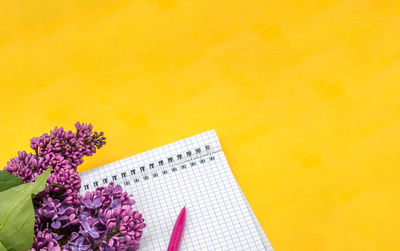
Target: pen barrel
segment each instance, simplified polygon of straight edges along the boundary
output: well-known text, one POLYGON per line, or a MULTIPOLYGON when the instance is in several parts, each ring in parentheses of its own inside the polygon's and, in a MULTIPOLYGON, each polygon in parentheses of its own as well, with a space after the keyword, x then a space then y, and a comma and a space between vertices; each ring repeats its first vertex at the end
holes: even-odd
POLYGON ((174 227, 171 237, 171 238, 167 251, 176 251, 178 250, 180 241, 182 237, 182 233, 184 229, 184 225, 182 224, 176 224, 174 227))

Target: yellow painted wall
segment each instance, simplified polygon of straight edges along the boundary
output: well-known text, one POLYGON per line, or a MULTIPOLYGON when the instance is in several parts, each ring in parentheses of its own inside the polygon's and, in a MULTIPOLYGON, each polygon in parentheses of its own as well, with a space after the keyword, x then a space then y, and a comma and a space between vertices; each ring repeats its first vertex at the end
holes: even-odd
POLYGON ((0 1, 0 138, 0 163, 2 167, 19 150, 28 148, 30 137, 40 135, 56 125, 72 129, 75 121, 92 122, 97 129, 104 131, 108 139, 107 145, 84 163, 80 170, 85 170, 214 128, 218 134, 233 172, 276 250, 400 250, 399 230, 400 190, 400 2, 396 0, 290 1, 180 1, 40 0, 4 1, 0 1))

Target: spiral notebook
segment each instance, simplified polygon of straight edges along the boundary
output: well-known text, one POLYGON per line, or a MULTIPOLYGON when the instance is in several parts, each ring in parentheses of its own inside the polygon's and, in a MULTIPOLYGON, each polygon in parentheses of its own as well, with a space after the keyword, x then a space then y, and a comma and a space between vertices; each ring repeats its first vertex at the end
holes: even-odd
POLYGON ((82 184, 81 193, 94 190, 98 186, 104 186, 111 182, 121 185, 128 193, 132 194, 136 202, 135 209, 140 211, 143 215, 147 226, 142 236, 140 250, 166 250, 175 221, 182 207, 186 206, 187 211, 185 228, 179 250, 273 250, 268 240, 233 175, 228 164, 215 131, 211 130, 206 132, 133 156, 87 171, 80 173, 82 184))

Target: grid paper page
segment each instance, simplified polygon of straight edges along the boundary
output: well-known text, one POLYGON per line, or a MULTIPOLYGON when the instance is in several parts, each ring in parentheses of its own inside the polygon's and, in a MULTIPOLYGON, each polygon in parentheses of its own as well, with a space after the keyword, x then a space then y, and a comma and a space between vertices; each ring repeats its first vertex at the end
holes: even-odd
POLYGON ((272 249, 256 218, 234 178, 223 153, 214 129, 140 154, 87 171, 80 174, 82 181, 82 193, 107 184, 111 181, 122 186, 128 193, 132 193, 136 201, 135 208, 143 214, 147 226, 144 230, 141 242, 141 250, 166 250, 173 227, 178 214, 184 205, 187 209, 186 224, 180 248, 184 250, 272 250, 272 249))

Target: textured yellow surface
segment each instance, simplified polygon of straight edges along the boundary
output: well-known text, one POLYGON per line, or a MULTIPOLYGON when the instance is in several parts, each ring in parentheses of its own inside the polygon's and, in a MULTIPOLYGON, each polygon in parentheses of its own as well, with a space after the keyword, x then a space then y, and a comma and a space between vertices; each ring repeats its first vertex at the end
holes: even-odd
POLYGON ((400 10, 399 1, 161 1, 117 1, 101 0, 25 1, 0 1, 0 106, 1 166, 19 150, 28 148, 30 136, 37 136, 57 125, 72 129, 76 120, 93 123, 96 129, 103 130, 108 138, 108 144, 79 169, 85 170, 214 128, 218 134, 233 172, 276 250, 399 250, 400 170, 400 10))

